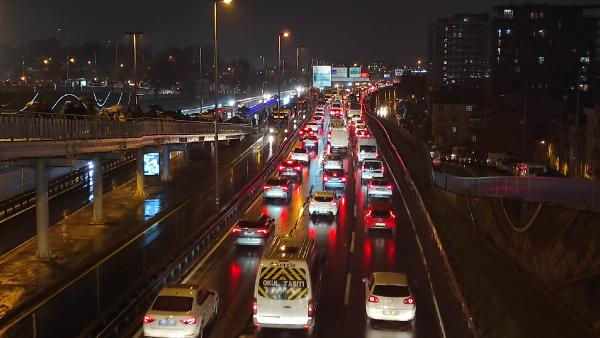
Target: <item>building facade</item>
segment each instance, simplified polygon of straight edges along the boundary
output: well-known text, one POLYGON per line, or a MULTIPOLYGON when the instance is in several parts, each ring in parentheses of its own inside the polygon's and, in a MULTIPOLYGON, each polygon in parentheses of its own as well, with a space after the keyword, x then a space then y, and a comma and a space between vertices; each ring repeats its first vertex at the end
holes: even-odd
POLYGON ((598 71, 600 52, 600 39, 598 31, 600 16, 600 6, 564 5, 528 5, 510 5, 494 7, 491 21, 492 35, 492 75, 496 92, 505 95, 522 95, 527 91, 543 90, 558 98, 574 101, 577 85, 582 92, 593 91, 600 82, 598 71))
POLYGON ((490 55, 490 19, 487 13, 479 14, 458 14, 452 17, 440 18, 428 26, 427 45, 427 62, 430 84, 435 87, 456 84, 479 84, 482 80, 489 77, 490 67, 489 63, 490 55))

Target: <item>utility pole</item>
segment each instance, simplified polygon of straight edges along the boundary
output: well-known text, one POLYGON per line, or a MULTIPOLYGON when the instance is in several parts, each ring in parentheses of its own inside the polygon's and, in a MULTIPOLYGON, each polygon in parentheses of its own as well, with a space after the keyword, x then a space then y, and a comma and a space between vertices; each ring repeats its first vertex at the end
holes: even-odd
POLYGON ((137 38, 138 36, 143 34, 143 32, 127 32, 126 35, 131 35, 132 37, 133 51, 133 60, 134 92, 134 101, 137 106, 138 104, 138 97, 137 93, 138 91, 137 64, 137 38))

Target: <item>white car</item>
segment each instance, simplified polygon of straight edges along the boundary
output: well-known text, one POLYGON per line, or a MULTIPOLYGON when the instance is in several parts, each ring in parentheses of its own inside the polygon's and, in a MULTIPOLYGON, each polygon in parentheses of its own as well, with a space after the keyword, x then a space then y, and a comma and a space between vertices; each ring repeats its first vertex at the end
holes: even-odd
POLYGON ((335 169, 343 169, 343 156, 339 154, 327 154, 323 160, 323 168, 324 170, 335 169))
POLYGON ((338 212, 338 202, 336 194, 332 192, 328 191, 320 191, 314 193, 311 197, 309 203, 309 214, 312 216, 321 215, 325 215, 336 216, 338 212))
POLYGON ((362 164, 361 171, 361 181, 365 181, 370 180, 374 178, 383 178, 384 174, 384 167, 382 162, 378 160, 364 160, 362 164))
POLYGON ((291 196, 290 185, 289 181, 284 177, 275 177, 268 179, 266 183, 263 188, 263 194, 264 198, 281 199, 289 200, 291 196))
POLYGON ((367 196, 371 197, 392 197, 393 191, 391 182, 386 179, 382 178, 375 178, 371 180, 367 186, 367 196))
POLYGON ((366 307, 366 314, 368 318, 376 320, 394 321, 411 322, 415 318, 416 310, 415 300, 408 285, 407 277, 404 273, 390 272, 373 272, 369 278, 364 278, 365 285, 366 307))
POLYGON ((291 159, 296 160, 300 162, 309 163, 310 161, 310 157, 307 149, 303 147, 297 147, 291 152, 290 157, 291 159))
POLYGON ((219 297, 216 292, 207 288, 196 285, 186 284, 181 284, 170 287, 167 287, 161 290, 152 305, 143 318, 143 333, 145 337, 195 337, 202 336, 203 331, 210 321, 216 318, 218 311, 219 297))

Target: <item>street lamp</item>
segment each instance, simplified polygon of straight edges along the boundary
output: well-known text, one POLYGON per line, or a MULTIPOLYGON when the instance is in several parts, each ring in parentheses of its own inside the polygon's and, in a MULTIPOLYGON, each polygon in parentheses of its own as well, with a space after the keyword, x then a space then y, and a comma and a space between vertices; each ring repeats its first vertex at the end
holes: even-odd
POLYGON ((133 60, 134 90, 134 94, 135 104, 138 105, 138 101, 137 90, 138 86, 137 73, 137 37, 143 34, 143 32, 126 32, 125 35, 129 35, 132 36, 133 52, 133 60))
POLYGON ((278 34, 278 90, 277 105, 277 109, 278 115, 280 112, 281 88, 282 71, 281 62, 282 64, 281 51, 281 39, 282 37, 286 37, 286 38, 290 36, 290 32, 285 32, 278 34))
POLYGON ((214 145, 215 189, 215 201, 217 212, 219 207, 220 202, 219 197, 219 188, 218 147, 218 143, 219 125, 217 113, 218 101, 218 76, 219 78, 218 69, 218 46, 217 13, 217 8, 218 2, 222 2, 226 4, 230 4, 233 0, 213 0, 214 38, 214 86, 214 99, 215 103, 214 108, 214 132, 215 136, 214 145))

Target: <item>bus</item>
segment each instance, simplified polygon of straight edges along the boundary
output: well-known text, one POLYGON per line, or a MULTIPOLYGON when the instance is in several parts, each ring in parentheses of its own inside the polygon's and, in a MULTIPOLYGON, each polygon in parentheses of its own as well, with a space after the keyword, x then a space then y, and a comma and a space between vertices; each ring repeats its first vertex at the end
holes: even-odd
POLYGON ((321 267, 318 260, 314 239, 308 238, 276 237, 266 250, 260 262, 255 284, 253 308, 253 323, 258 328, 309 329, 313 326, 319 290, 321 267))

